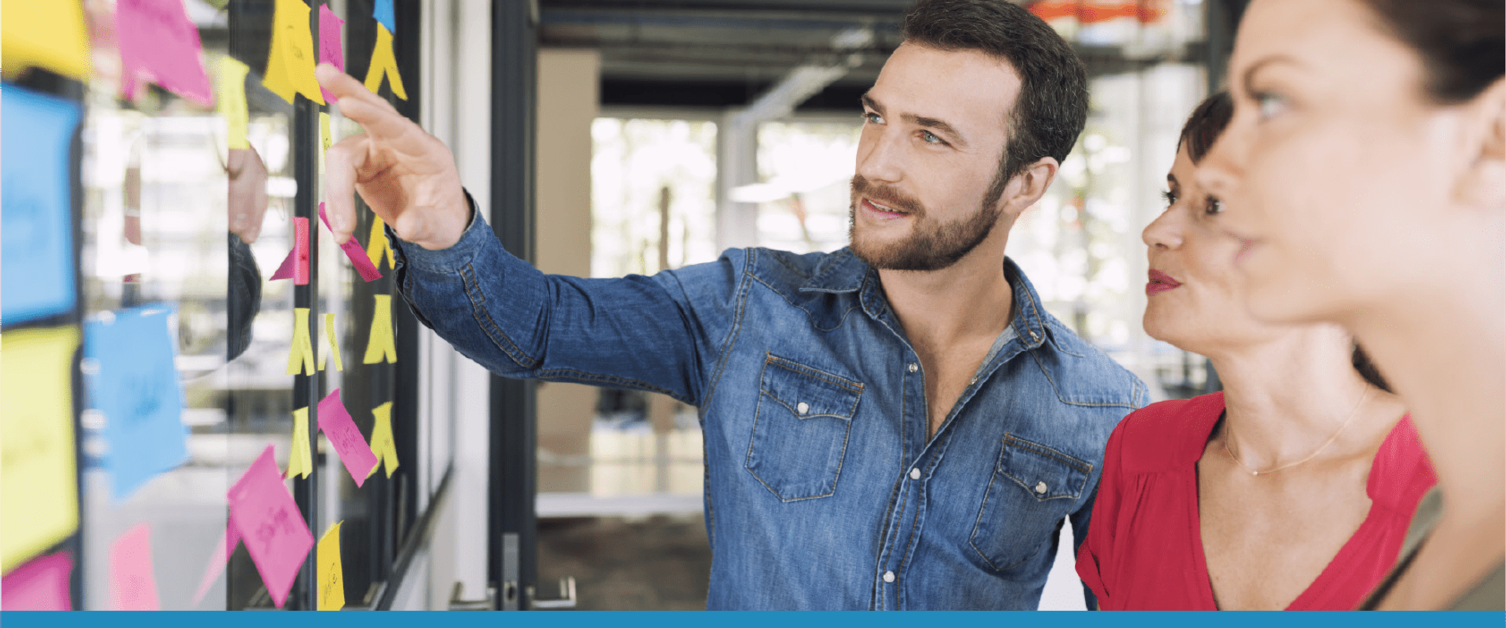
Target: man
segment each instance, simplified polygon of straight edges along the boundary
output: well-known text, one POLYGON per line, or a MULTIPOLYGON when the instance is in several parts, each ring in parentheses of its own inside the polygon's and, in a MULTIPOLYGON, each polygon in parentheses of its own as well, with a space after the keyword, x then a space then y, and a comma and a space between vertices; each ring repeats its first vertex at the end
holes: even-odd
POLYGON ((368 134, 343 140, 327 154, 330 213, 342 242, 354 228, 353 187, 393 229, 401 289, 418 316, 465 354, 498 374, 634 388, 666 394, 700 408, 707 466, 705 513, 713 556, 708 608, 1034 609, 1056 552, 1059 527, 1070 517, 1078 540, 1084 537, 1106 437, 1124 414, 1146 403, 1144 385, 1051 317, 1022 273, 1003 253, 1012 222, 1043 195, 1084 124, 1087 98, 1083 68, 1066 43, 1040 20, 1005 0, 925 0, 907 15, 903 42, 863 100, 866 115, 852 187, 852 247, 833 253, 800 255, 764 249, 728 250, 717 262, 617 280, 546 276, 506 253, 467 200, 447 149, 347 76, 322 65, 317 76, 368 134))

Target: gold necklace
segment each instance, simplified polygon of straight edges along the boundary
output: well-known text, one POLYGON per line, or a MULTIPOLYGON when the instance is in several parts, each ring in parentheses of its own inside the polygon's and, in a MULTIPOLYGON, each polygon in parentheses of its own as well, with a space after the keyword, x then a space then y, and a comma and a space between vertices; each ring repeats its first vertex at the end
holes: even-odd
POLYGON ((1251 468, 1247 465, 1230 449, 1228 444, 1232 437, 1232 424, 1226 424, 1227 434, 1223 443, 1226 453, 1243 469, 1250 472, 1252 476, 1256 476, 1273 473, 1299 465, 1311 460, 1324 451, 1332 444, 1357 415, 1364 402, 1368 397, 1371 387, 1367 382, 1360 399, 1350 412, 1348 417, 1334 433, 1317 450, 1300 460, 1268 470, 1260 471, 1251 468))

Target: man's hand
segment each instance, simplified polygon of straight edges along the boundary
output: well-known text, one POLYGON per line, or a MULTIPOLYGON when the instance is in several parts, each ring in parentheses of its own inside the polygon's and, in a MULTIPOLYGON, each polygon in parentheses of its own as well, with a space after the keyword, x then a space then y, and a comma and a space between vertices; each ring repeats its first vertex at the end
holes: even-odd
POLYGON ((404 240, 431 250, 449 248, 459 240, 471 217, 452 154, 443 143, 400 114, 386 101, 368 91, 360 82, 326 62, 316 67, 316 79, 335 98, 341 114, 361 125, 366 134, 349 137, 334 144, 326 153, 326 209, 337 245, 349 240, 356 224, 353 196, 355 192, 404 240))

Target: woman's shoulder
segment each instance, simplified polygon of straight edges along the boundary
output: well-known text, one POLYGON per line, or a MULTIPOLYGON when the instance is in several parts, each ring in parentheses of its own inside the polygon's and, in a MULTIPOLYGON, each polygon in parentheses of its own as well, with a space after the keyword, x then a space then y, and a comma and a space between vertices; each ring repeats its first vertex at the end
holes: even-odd
POLYGON ((1187 470, 1202 456, 1209 435, 1224 410, 1223 392, 1219 392, 1188 399, 1167 400, 1151 404, 1128 415, 1116 428, 1111 440, 1111 447, 1117 448, 1119 464, 1125 473, 1148 473, 1187 470))
POLYGON ((1411 419, 1408 414, 1401 418, 1383 441, 1375 456, 1367 483, 1367 492, 1373 501, 1386 502, 1396 508, 1409 512, 1413 509, 1426 491, 1437 483, 1436 475, 1411 419))

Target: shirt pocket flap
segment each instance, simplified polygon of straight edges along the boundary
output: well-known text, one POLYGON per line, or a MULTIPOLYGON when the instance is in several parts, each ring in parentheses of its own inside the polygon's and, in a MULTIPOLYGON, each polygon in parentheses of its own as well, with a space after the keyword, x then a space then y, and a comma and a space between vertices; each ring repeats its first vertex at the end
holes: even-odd
POLYGON ((774 400, 788 408, 790 412, 800 419, 823 417, 849 420, 854 415, 863 388, 862 384, 769 354, 767 361, 767 367, 761 381, 761 390, 774 400))
POLYGON ((1082 496, 1093 468, 1092 464, 1045 446, 1019 438, 1011 434, 1006 434, 998 469, 1039 501, 1063 498, 1075 500, 1082 496))

